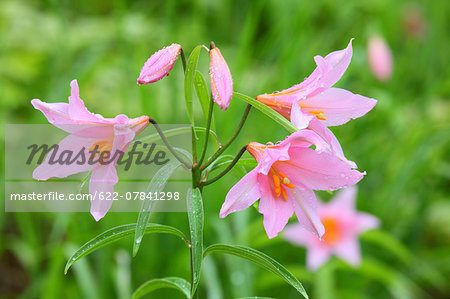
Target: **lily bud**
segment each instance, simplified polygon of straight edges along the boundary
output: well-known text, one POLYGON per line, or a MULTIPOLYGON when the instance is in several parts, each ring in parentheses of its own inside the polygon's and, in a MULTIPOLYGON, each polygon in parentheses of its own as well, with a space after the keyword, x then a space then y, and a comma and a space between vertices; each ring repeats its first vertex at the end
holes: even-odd
POLYGON ((222 110, 226 110, 228 108, 233 92, 233 84, 231 74, 229 69, 219 49, 215 47, 214 43, 211 43, 210 58, 210 71, 211 89, 214 101, 217 103, 222 110))
POLYGON ((382 37, 378 36, 374 36, 369 39, 368 46, 368 53, 369 65, 371 70, 375 77, 381 81, 385 81, 389 80, 392 74, 393 65, 393 61, 391 52, 388 45, 382 37))
POLYGON ((181 46, 178 44, 173 44, 160 50, 153 54, 145 63, 143 67, 137 80, 137 85, 152 83, 158 81, 169 74, 175 63, 181 50, 181 46))

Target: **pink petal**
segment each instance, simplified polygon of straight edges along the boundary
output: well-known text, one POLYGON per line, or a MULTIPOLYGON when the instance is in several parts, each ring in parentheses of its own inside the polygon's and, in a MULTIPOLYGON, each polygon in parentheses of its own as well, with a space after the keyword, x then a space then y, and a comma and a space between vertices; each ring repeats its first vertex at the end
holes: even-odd
POLYGON ((270 170, 270 169, 275 162, 280 161, 284 161, 289 160, 289 156, 288 152, 290 143, 286 142, 283 142, 275 146, 269 146, 264 152, 262 157, 260 161, 258 161, 259 169, 259 173, 266 175, 267 175, 270 170))
POLYGON ((217 47, 210 50, 210 69, 211 89, 213 96, 214 100, 219 106, 222 110, 226 110, 228 108, 233 92, 233 84, 231 74, 229 69, 220 51, 217 47))
MULTIPOLYGON (((89 159, 90 155, 88 148, 97 140, 93 139, 89 139, 83 138, 73 135, 69 135, 59 142, 58 146, 59 146, 55 160, 57 160, 64 151, 69 151, 73 153, 71 160, 75 159, 78 153, 83 150, 86 160, 85 162, 80 165, 75 162, 68 165, 62 165, 58 163, 50 165, 49 161, 52 154, 48 154, 44 162, 33 171, 33 178, 39 180, 46 180, 52 177, 63 178, 68 176, 74 174, 91 170, 94 166, 87 163, 87 159, 89 159)), ((76 160, 81 162, 81 157, 76 160)))
POLYGON ((71 96, 69 96, 69 105, 68 112, 71 119, 84 123, 108 123, 103 117, 94 114, 88 111, 84 103, 81 99, 79 95, 79 88, 76 80, 72 80, 70 84, 71 88, 71 96))
POLYGON ((35 109, 40 110, 51 124, 65 131, 70 133, 74 132, 79 129, 77 121, 71 119, 68 112, 69 104, 65 103, 45 103, 38 99, 32 99, 31 103, 35 109))
POLYGON ((350 64, 353 52, 352 49, 352 39, 351 39, 346 49, 335 51, 329 54, 324 58, 320 56, 315 56, 314 58, 321 72, 321 85, 325 87, 330 87, 334 85, 342 76, 350 64))
POLYGON ((265 176, 259 181, 261 190, 261 197, 259 205, 259 212, 265 216, 263 221, 264 227, 269 239, 276 237, 281 230, 285 227, 288 221, 292 217, 294 210, 292 204, 289 200, 285 200, 281 197, 274 197, 273 193, 270 186, 270 182, 267 176, 265 176))
POLYGON ((361 255, 359 243, 356 237, 355 235, 355 237, 351 238, 353 237, 346 238, 339 242, 335 244, 334 248, 333 250, 336 255, 349 263, 350 265, 355 266, 359 265, 361 261, 361 255))
POLYGON ((338 158, 349 164, 350 168, 357 168, 356 163, 347 159, 344 155, 342 148, 339 142, 335 136, 330 129, 325 126, 322 122, 315 117, 309 124, 308 128, 312 130, 320 136, 330 147, 331 153, 335 154, 338 158))
POLYGON ((327 143, 317 134, 313 130, 303 129, 289 135, 285 140, 280 143, 280 145, 289 144, 289 149, 295 150, 297 148, 302 148, 309 147, 313 144, 316 148, 316 151, 320 152, 323 151, 329 151, 327 143))
POLYGON ((288 193, 289 199, 293 202, 294 210, 297 216, 299 222, 305 229, 321 238, 325 232, 324 227, 320 220, 318 213, 318 206, 316 196, 312 190, 305 189, 301 189, 297 187, 293 189, 289 189, 288 193))
POLYGON ((112 152, 116 152, 114 151, 119 150, 125 152, 128 148, 135 136, 135 132, 127 125, 115 125, 114 128, 114 139, 113 143, 112 152))
POLYGON ((96 115, 89 112, 84 105, 83 101, 79 97, 78 85, 75 79, 71 83, 71 95, 69 98, 69 104, 65 103, 47 103, 43 102, 38 99, 33 99, 31 102, 35 109, 40 110, 51 124, 69 133, 74 133, 81 130, 85 130, 91 126, 94 126, 98 124, 110 124, 112 120, 105 119, 100 115, 96 115))
POLYGON ((306 257, 307 267, 311 270, 315 271, 319 268, 330 259, 331 253, 328 247, 322 246, 315 246, 308 248, 308 249, 306 257))
POLYGON ((282 233, 283 238, 292 243, 301 246, 307 246, 311 243, 311 239, 315 237, 309 232, 305 230, 304 226, 299 223, 293 223, 288 225, 287 225, 283 231, 283 235, 282 233))
POLYGON ((350 187, 339 190, 333 198, 327 205, 327 207, 338 213, 338 211, 347 211, 352 212, 350 213, 356 212, 355 202, 357 193, 357 187, 355 186, 350 186, 350 187))
POLYGON ((375 106, 377 102, 376 100, 352 93, 344 89, 330 88, 319 93, 300 101, 300 105, 303 111, 309 112, 310 111, 324 111, 323 115, 327 118, 322 122, 327 126, 334 126, 343 124, 347 122, 351 119, 355 119, 364 115, 368 112, 375 106))
POLYGON ((231 188, 227 195, 224 203, 221 208, 220 213, 220 218, 225 218, 228 214, 245 209, 252 205, 260 197, 260 193, 257 181, 258 171, 257 167, 244 176, 238 183, 231 188))
POLYGON ((356 217, 357 217, 358 228, 358 232, 362 233, 363 232, 369 230, 378 228, 380 225, 380 220, 376 217, 370 214, 366 213, 358 212, 356 217))
POLYGON ((299 129, 304 129, 308 127, 311 120, 312 120, 316 117, 315 116, 311 114, 303 112, 300 107, 300 105, 295 102, 292 104, 292 108, 290 116, 290 120, 294 126, 298 128, 299 129))
POLYGON ((131 119, 129 122, 133 131, 135 132, 135 135, 137 135, 145 129, 149 124, 149 117, 147 116, 142 116, 140 117, 131 119))
POLYGON ((92 172, 89 187, 89 193, 91 194, 92 198, 90 211, 95 220, 98 221, 105 216, 111 205, 113 201, 105 199, 108 198, 113 199, 114 186, 118 181, 117 173, 115 167, 112 165, 104 165, 106 166, 98 165, 92 172), (101 199, 103 195, 103 200, 101 199))
POLYGON ((147 84, 155 82, 161 79, 169 74, 175 63, 181 50, 181 46, 178 44, 171 44, 173 45, 164 48, 153 54, 145 63, 143 67, 137 80, 137 84, 147 84))
MULTIPOLYGON (((310 76, 300 83, 282 91, 271 94, 264 94, 257 96, 257 100, 266 105, 267 105, 289 119, 291 108, 294 102, 301 100, 314 95, 334 85, 342 76, 345 71, 348 67, 352 56, 352 41, 350 41, 346 49, 330 53, 324 58, 320 56, 315 56, 314 58, 317 66, 310 76)), ((299 128, 303 126, 302 124, 299 128)))
POLYGON ((303 186, 308 189, 319 190, 335 190, 353 185, 362 179, 365 173, 361 173, 356 170, 352 170, 349 165, 335 156, 325 152, 318 152, 308 148, 298 148, 289 153, 291 160, 287 163, 279 162, 276 167, 287 176, 295 186, 303 186))

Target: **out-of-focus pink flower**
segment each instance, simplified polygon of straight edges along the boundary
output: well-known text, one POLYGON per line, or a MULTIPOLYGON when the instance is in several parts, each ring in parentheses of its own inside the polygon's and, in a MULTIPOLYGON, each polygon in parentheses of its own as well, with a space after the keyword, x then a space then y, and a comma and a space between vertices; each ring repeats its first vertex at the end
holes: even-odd
POLYGON ((360 263, 361 257, 360 249, 358 239, 359 234, 367 230, 379 227, 379 220, 372 215, 359 212, 355 209, 356 187, 350 187, 340 191, 329 203, 323 203, 319 201, 319 216, 325 228, 325 233, 322 238, 322 241, 315 236, 304 230, 302 226, 296 223, 288 225, 283 234, 284 238, 293 243, 307 248, 307 267, 312 270, 316 270, 327 261, 334 254, 346 261, 351 265, 356 266, 360 263))
POLYGON ((375 77, 381 81, 386 81, 390 79, 392 74, 393 65, 393 61, 392 54, 385 40, 380 36, 373 36, 369 39, 368 46, 368 55, 369 65, 371 70, 375 77))
POLYGON ((314 57, 317 67, 310 76, 301 83, 283 91, 270 94, 265 94, 257 96, 257 100, 267 105, 288 119, 292 121, 294 125, 300 129, 307 128, 311 120, 315 118, 319 120, 326 126, 337 126, 364 115, 376 105, 376 100, 352 93, 346 90, 332 87, 342 76, 350 63, 352 55, 352 42, 351 40, 346 49, 330 53, 326 57, 316 56, 314 57))
POLYGON ((242 210, 253 204, 256 200, 260 199, 259 210, 264 216, 264 227, 269 238, 275 237, 284 227, 295 211, 300 224, 305 228, 320 237, 324 234, 324 230, 317 213, 317 203, 313 190, 334 190, 347 187, 358 182, 365 174, 352 169, 349 165, 329 152, 329 147, 317 134, 310 130, 301 130, 292 134, 285 140, 274 145, 265 145, 253 142, 248 145, 247 149, 258 162, 257 167, 244 176, 228 193, 220 212, 220 218, 226 217, 230 213, 242 210), (315 150, 309 147, 315 145, 315 150))
MULTIPOLYGON (((147 127, 149 123, 149 117, 143 116, 132 119, 122 114, 112 118, 105 118, 98 114, 94 114, 88 111, 80 97, 77 81, 73 80, 71 84, 71 96, 69 96, 69 103, 45 103, 36 98, 31 101, 34 108, 40 110, 51 124, 69 133, 58 145, 58 152, 69 151, 76 154, 83 152, 85 157, 91 158, 90 151, 109 152, 113 158, 113 154, 119 151, 125 152, 135 136, 147 127)), ((92 171, 89 187, 89 191, 92 196, 91 207, 90 211, 96 221, 104 217, 111 205, 112 200, 99 200, 100 193, 113 192, 113 187, 118 181, 117 173, 115 167, 119 156, 112 160, 105 159, 94 164, 83 161, 86 163, 72 163, 68 165, 55 164, 49 163, 50 153, 44 162, 33 171, 33 178, 39 180, 46 180, 52 177, 60 178, 81 172, 92 171)))
POLYGON ((147 84, 152 83, 158 81, 169 74, 175 63, 181 50, 181 46, 178 44, 173 44, 160 50, 153 54, 145 63, 143 67, 137 80, 137 84, 147 84))
POLYGON ((211 89, 214 101, 217 103, 222 110, 226 110, 228 108, 233 92, 233 83, 230 71, 227 64, 224 59, 219 49, 215 47, 214 43, 211 43, 212 47, 210 51, 210 73, 211 89))

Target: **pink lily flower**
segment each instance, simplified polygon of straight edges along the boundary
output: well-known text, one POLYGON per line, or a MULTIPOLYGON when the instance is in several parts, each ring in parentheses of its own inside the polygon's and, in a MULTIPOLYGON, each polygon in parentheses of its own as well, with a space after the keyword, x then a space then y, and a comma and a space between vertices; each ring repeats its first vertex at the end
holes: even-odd
POLYGON ((369 65, 372 72, 377 79, 381 81, 386 81, 390 79, 392 75, 393 63, 392 54, 386 42, 382 37, 378 36, 372 36, 369 40, 367 49, 368 53, 369 65))
POLYGON ((342 149, 336 137, 327 127, 339 125, 346 123, 351 119, 357 118, 362 116, 372 109, 376 104, 376 100, 352 93, 346 90, 332 87, 342 76, 350 63, 352 55, 352 39, 346 49, 330 53, 324 58, 320 56, 314 56, 317 67, 310 76, 301 83, 283 91, 270 94, 259 95, 256 99, 275 110, 292 122, 299 129, 307 128, 314 131, 328 143, 333 153, 354 168, 356 168, 356 164, 345 157, 342 149))
POLYGON ((257 100, 267 105, 281 114, 289 120, 296 119, 296 125, 300 129, 308 127, 309 122, 314 118, 321 120, 325 126, 337 126, 345 123, 352 119, 360 117, 364 115, 376 105, 376 100, 352 93, 346 90, 332 87, 342 76, 350 63, 352 55, 352 39, 346 49, 330 53, 324 58, 318 55, 314 57, 317 67, 310 76, 301 83, 283 91, 270 94, 258 95, 257 100))
POLYGON ((158 81, 164 77, 164 76, 168 76, 176 61, 182 49, 180 45, 175 43, 158 51, 151 56, 145 63, 143 67, 137 80, 137 85, 152 83, 158 81))
POLYGON ((224 59, 219 49, 215 47, 214 43, 211 43, 212 48, 210 51, 210 71, 211 89, 214 101, 217 103, 222 110, 226 110, 228 108, 233 92, 233 83, 230 71, 227 64, 224 59))
POLYGON ((331 255, 334 254, 346 261, 353 266, 359 265, 361 260, 361 255, 358 237, 362 232, 379 227, 379 220, 374 216, 366 213, 358 212, 355 208, 355 200, 357 191, 357 187, 350 187, 340 191, 329 203, 323 203, 319 201, 319 216, 325 228, 325 233, 321 240, 303 229, 300 225, 295 223, 287 226, 282 236, 290 242, 307 248, 307 267, 312 270, 316 270, 330 259, 331 255))
POLYGON ((231 188, 220 211, 220 217, 224 218, 230 213, 242 210, 253 204, 256 200, 260 199, 259 210, 264 216, 264 227, 269 238, 275 237, 285 226, 291 216, 295 212, 300 223, 304 228, 320 237, 324 234, 324 228, 318 216, 316 196, 312 190, 334 190, 346 187, 357 183, 365 174, 352 169, 349 165, 329 152, 329 147, 317 134, 310 130, 304 130, 296 131, 283 141, 274 145, 265 145, 253 142, 247 146, 247 150, 257 160, 258 165, 231 188), (315 145, 315 150, 309 147, 315 145))
MULTIPOLYGON (((148 115, 132 119, 122 114, 112 118, 105 118, 98 114, 94 114, 88 111, 79 95, 78 83, 74 79, 71 83, 71 96, 69 96, 69 103, 45 103, 36 98, 31 101, 34 108, 40 110, 51 124, 71 134, 59 142, 59 154, 67 150, 76 154, 81 151, 88 160, 91 156, 90 152, 96 148, 101 152, 110 152, 112 157, 118 151, 125 152, 136 135, 146 128, 149 123, 148 115)), ((99 192, 113 192, 113 187, 118 181, 117 173, 115 166, 119 156, 109 162, 107 158, 96 163, 72 163, 65 165, 49 163, 50 154, 48 154, 45 161, 34 170, 33 178, 39 180, 47 180, 52 177, 62 178, 74 174, 88 171, 92 172, 90 180, 89 189, 92 198, 90 211, 96 221, 104 217, 111 205, 112 200, 99 200, 99 192)))

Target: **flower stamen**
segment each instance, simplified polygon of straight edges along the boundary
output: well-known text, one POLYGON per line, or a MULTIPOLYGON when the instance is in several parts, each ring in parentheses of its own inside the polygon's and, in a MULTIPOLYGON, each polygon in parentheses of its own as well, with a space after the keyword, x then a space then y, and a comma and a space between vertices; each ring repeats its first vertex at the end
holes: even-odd
POLYGON ((277 197, 279 197, 282 195, 285 200, 289 199, 288 198, 286 190, 284 187, 290 188, 291 189, 295 188, 295 187, 283 172, 278 171, 273 167, 269 170, 272 175, 272 176, 274 187, 275 192, 277 197))
POLYGON ((309 111, 307 112, 314 115, 318 118, 316 119, 322 120, 326 120, 326 118, 324 114, 324 111, 309 111))
MULTIPOLYGON (((95 159, 99 157, 100 157, 101 154, 105 152, 111 152, 112 150, 112 141, 107 139, 103 140, 100 140, 93 143, 91 147, 88 148, 88 151, 92 152, 96 151, 94 156, 91 157, 91 159, 95 159)), ((99 161, 99 164, 101 164, 101 161, 99 161)))

